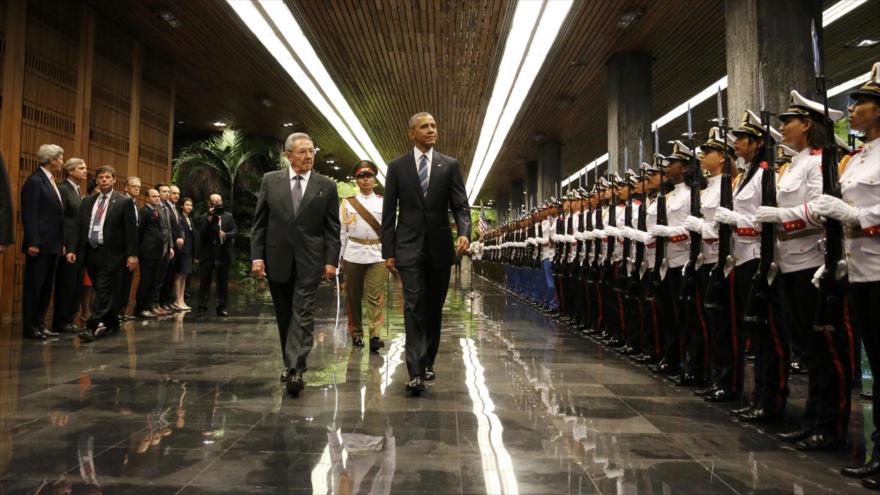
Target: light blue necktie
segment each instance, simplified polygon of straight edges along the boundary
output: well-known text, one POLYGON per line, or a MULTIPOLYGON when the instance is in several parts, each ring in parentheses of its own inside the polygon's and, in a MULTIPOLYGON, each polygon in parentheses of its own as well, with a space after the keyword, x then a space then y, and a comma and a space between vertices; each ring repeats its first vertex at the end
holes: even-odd
POLYGON ((428 160, 427 155, 423 154, 420 159, 418 172, 420 184, 423 192, 423 196, 427 194, 429 182, 428 179, 428 160))

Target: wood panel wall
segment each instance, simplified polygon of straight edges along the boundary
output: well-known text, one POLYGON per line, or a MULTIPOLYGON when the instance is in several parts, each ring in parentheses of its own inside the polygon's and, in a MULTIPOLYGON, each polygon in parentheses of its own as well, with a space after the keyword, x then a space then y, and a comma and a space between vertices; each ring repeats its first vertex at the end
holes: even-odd
POLYGON ((160 63, 160 57, 143 58, 141 44, 81 3, 44 0, 11 0, 0 5, 0 150, 6 160, 16 212, 16 244, 0 258, 0 317, 9 318, 20 314, 24 259, 21 253, 21 229, 18 196, 20 186, 37 167, 35 154, 40 144, 51 143, 64 147, 66 158, 77 156, 85 159, 91 173, 99 166, 112 165, 117 171, 117 188, 130 175, 139 175, 147 186, 170 178, 170 154, 173 126, 173 87, 168 83, 145 83, 142 78, 146 64, 160 63))

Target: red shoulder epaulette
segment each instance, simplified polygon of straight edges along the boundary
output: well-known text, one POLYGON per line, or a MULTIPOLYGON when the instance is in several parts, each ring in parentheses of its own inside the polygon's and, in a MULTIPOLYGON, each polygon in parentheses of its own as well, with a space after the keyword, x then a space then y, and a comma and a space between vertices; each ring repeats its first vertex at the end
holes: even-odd
POLYGON ((810 153, 813 156, 821 156, 822 154, 822 149, 817 147, 818 148, 813 148, 810 153))
POLYGON ((379 198, 383 198, 383 196, 378 194, 375 195, 379 198))
POLYGON ((760 168, 763 169, 768 169, 768 165, 767 161, 761 161, 759 164, 760 168))
POLYGON ((858 148, 849 153, 849 156, 854 156, 859 153, 863 151, 864 148, 858 148))

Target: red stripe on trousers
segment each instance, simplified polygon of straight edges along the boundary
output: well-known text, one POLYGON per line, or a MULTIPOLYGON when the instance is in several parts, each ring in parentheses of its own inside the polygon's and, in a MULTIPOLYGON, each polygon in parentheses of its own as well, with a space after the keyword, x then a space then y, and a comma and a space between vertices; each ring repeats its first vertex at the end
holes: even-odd
POLYGON ((596 289, 599 313, 597 325, 597 330, 601 329, 604 322, 604 308, 602 296, 602 290, 601 292, 598 282, 596 285, 596 289))
POLYGON ((617 292, 617 297, 619 317, 619 325, 621 333, 624 339, 628 338, 627 337, 627 333, 626 324, 624 316, 624 311, 622 297, 620 292, 617 292))
POLYGON ((844 310, 843 312, 844 326, 846 330, 850 352, 850 361, 851 373, 854 377, 856 373, 856 365, 855 361, 856 357, 854 335, 849 313, 849 305, 848 298, 844 297, 844 310))
POLYGON ((708 334, 707 325, 704 318, 702 307, 702 301, 698 290, 696 296, 696 309, 704 340, 704 370, 708 370, 710 362, 709 355, 709 351, 708 334))
POLYGON ((843 413, 846 407, 846 379, 843 365, 833 343, 828 327, 822 330, 826 343, 831 354, 833 364, 838 376, 839 398, 839 409, 838 420, 836 426, 836 433, 839 438, 843 438, 847 427, 845 419, 847 415, 843 413))
POLYGON ((785 389, 786 381, 785 369, 786 365, 783 358, 784 356, 784 352, 780 338, 776 327, 775 318, 772 308, 768 308, 768 315, 769 325, 774 344, 774 347, 778 357, 779 365, 779 375, 778 384, 780 393, 777 399, 781 402, 776 405, 779 409, 783 405, 780 403, 786 399, 782 396, 781 391, 785 389))
POLYGON ((732 340, 733 365, 732 382, 732 386, 731 391, 737 391, 737 384, 739 364, 739 357, 738 338, 736 312, 735 278, 735 272, 731 271, 729 278, 730 281, 729 286, 730 314, 730 320, 732 340))
POLYGON ((655 356, 659 356, 661 351, 660 337, 659 332, 658 319, 657 315, 656 300, 652 299, 651 301, 652 319, 652 324, 654 336, 655 344, 655 356))

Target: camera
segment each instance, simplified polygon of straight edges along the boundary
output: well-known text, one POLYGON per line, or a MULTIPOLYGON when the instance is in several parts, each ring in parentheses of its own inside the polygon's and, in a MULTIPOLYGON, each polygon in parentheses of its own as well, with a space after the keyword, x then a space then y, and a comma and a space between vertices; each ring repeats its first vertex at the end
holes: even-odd
POLYGON ((213 205, 212 209, 215 215, 222 215, 224 212, 224 207, 221 203, 221 205, 213 205))

